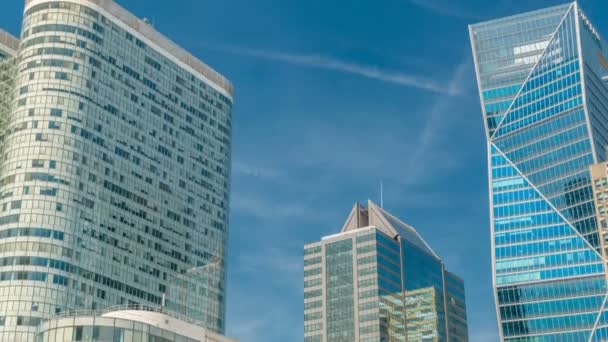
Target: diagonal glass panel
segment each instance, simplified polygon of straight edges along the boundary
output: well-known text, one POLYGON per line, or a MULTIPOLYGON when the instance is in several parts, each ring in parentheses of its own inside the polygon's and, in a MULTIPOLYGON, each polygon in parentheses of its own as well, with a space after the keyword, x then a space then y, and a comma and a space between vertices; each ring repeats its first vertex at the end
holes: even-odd
POLYGON ((548 119, 543 122, 500 139, 495 144, 526 177, 577 229, 594 246, 599 248, 599 242, 597 238, 597 225, 594 218, 593 194, 588 166, 593 163, 593 153, 588 130, 583 109, 548 119))
POLYGON ((581 107, 583 103, 580 70, 576 32, 576 13, 572 9, 564 19, 555 35, 549 44, 508 112, 495 133, 493 139, 498 139, 502 136, 524 129, 540 121, 550 117, 563 114, 581 107))
POLYGON ((546 335, 549 340, 564 333, 560 322, 576 322, 570 325, 572 337, 587 339, 596 321, 606 295, 606 288, 602 258, 596 251, 548 202, 495 146, 491 145, 492 180, 491 187, 493 210, 494 248, 495 261, 494 268, 502 329, 506 340, 516 340, 520 336, 531 334, 546 335), (575 297, 585 295, 583 301, 575 297))
POLYGON ((578 50, 576 39, 576 13, 573 9, 567 14, 550 44, 508 113, 493 137, 495 143, 526 177, 597 250, 599 245, 588 166, 594 162, 593 150, 584 110, 578 50))
MULTIPOLYGON (((598 327, 594 332, 593 337, 589 340, 593 342, 607 341, 608 339, 608 325, 603 325, 605 326, 598 326, 598 327)), ((606 324, 606 317, 608 315, 605 311, 603 314, 602 312, 602 316, 601 320, 606 324)))
POLYGON ((506 159, 493 147, 492 162, 493 160, 492 175, 493 211, 496 261, 495 265, 497 286, 529 281, 540 281, 559 278, 573 275, 602 274, 603 270, 601 257, 551 206, 506 159))
POLYGON ((608 341, 608 311, 606 308, 606 300, 608 300, 608 296, 604 301, 601 313, 598 316, 596 320, 595 328, 589 338, 589 341, 608 341))
POLYGON ((482 104, 485 110, 488 129, 491 136, 525 81, 536 64, 571 5, 567 4, 486 23, 477 24, 470 27, 472 41, 475 48, 475 55, 482 94, 482 104))

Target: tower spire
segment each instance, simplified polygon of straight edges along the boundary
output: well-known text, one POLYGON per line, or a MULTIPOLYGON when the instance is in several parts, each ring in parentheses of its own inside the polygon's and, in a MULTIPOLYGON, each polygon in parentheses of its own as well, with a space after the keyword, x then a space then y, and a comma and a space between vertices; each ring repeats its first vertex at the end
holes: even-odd
POLYGON ((383 201, 383 182, 381 179, 380 184, 380 205, 382 209, 384 208, 383 201))

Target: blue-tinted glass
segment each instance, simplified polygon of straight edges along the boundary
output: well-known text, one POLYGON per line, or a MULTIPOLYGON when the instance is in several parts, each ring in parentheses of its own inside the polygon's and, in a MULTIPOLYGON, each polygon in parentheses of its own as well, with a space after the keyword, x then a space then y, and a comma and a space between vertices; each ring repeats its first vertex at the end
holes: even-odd
POLYGON ((599 160, 604 160, 608 134, 608 90, 601 80, 608 72, 602 65, 602 55, 607 56, 605 47, 577 4, 568 4, 475 25, 470 28, 479 79, 480 96, 487 126, 492 208, 493 262, 498 309, 502 336, 508 341, 573 341, 600 340, 604 333, 604 304, 606 296, 606 279, 603 259, 599 252, 599 240, 589 166, 599 160))

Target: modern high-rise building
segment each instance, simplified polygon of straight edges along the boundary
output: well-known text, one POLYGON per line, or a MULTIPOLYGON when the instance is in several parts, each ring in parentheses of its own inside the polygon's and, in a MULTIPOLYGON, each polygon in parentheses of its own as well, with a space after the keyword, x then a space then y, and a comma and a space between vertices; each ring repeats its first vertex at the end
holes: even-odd
POLYGON ((2 141, 0 166, 0 342, 32 341, 40 323, 55 316, 78 310, 99 310, 115 305, 139 305, 160 306, 194 320, 209 330, 221 333, 225 331, 226 265, 231 157, 231 114, 233 90, 229 81, 154 29, 146 20, 140 20, 111 0, 26 0, 20 44, 0 33, 0 55, 15 66, 6 78, 0 65, 0 80, 12 90, 7 108, 0 105, 2 141))
POLYGON ((608 141, 608 87, 604 81, 608 73, 608 46, 576 2, 469 26, 486 133, 488 153, 493 277, 500 336, 505 341, 581 341, 604 340, 608 338, 608 314, 605 270, 593 198, 593 186, 589 169, 591 164, 606 160, 608 141))
POLYGON ((448 271, 439 257, 414 229, 370 201, 367 208, 357 203, 353 208, 340 233, 324 237, 320 242, 307 244, 304 249, 304 333, 306 342, 421 341, 438 341, 467 342, 468 338, 464 284, 460 278, 448 271))

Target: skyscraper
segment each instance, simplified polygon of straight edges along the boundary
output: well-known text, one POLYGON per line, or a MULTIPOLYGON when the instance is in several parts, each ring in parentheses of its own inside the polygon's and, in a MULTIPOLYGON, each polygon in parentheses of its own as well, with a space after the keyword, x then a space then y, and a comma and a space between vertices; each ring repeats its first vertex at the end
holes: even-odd
POLYGON ((305 342, 402 341, 450 341, 467 342, 468 338, 464 286, 463 281, 455 275, 447 271, 442 261, 415 230, 369 200, 367 208, 357 203, 353 208, 340 233, 324 237, 321 241, 306 245, 304 252, 304 325, 305 342))
POLYGON ((469 26, 478 81, 488 149, 493 278, 500 335, 506 341, 588 341, 608 338, 608 313, 606 306, 607 293, 603 252, 600 246, 589 165, 605 160, 608 141, 608 89, 603 81, 608 73, 608 49, 597 31, 576 2, 469 26))
MULTIPOLYGON (((225 78, 159 33, 145 20, 140 20, 111 0, 26 0, 20 44, 17 55, 12 60, 16 66, 11 88, 10 105, 2 119, 2 155, 0 159, 0 341, 31 341, 40 322, 56 314, 77 309, 100 309, 119 304, 142 304, 160 306, 198 321, 211 330, 223 333, 225 328, 226 251, 228 235, 229 186, 230 182, 232 85, 225 78)), ((5 44, 0 34, 0 49, 5 44)))

